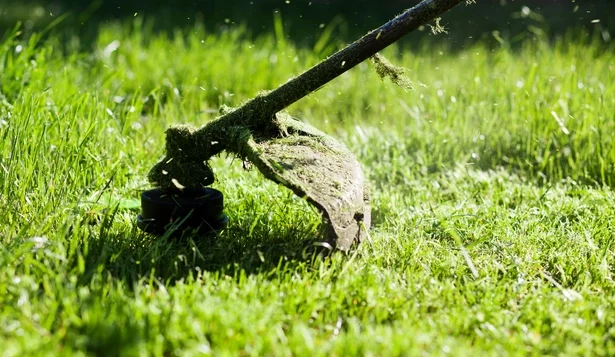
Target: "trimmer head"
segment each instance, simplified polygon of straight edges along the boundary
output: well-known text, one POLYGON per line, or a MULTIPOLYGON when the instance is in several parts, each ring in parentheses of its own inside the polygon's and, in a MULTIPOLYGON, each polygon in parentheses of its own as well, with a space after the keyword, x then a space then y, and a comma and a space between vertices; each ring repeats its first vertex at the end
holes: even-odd
POLYGON ((186 190, 182 192, 178 191, 163 190, 159 188, 145 191, 141 195, 142 212, 137 218, 137 226, 144 231, 157 235, 163 235, 168 232, 173 236, 180 235, 184 232, 195 232, 199 234, 205 234, 216 233, 225 228, 229 218, 223 212, 223 194, 219 191, 211 188, 203 187, 204 188, 186 190))
POLYGON ((349 250, 354 243, 362 241, 367 235, 371 219, 368 190, 361 167, 354 155, 343 144, 322 132, 283 113, 278 113, 272 121, 273 131, 254 130, 247 127, 235 127, 230 131, 224 122, 211 122, 201 129, 171 128, 167 130, 167 156, 150 171, 150 179, 162 188, 146 191, 142 195, 142 212, 138 219, 139 228, 151 233, 161 235, 171 229, 178 235, 183 231, 198 229, 199 233, 215 232, 224 227, 228 219, 223 213, 223 200, 221 192, 207 187, 185 188, 189 183, 208 181, 210 176, 202 177, 202 173, 208 174, 212 172, 207 163, 208 156, 201 156, 208 151, 203 143, 215 142, 244 160, 253 163, 266 178, 290 189, 298 196, 306 199, 322 213, 326 239, 329 244, 343 250, 349 250))

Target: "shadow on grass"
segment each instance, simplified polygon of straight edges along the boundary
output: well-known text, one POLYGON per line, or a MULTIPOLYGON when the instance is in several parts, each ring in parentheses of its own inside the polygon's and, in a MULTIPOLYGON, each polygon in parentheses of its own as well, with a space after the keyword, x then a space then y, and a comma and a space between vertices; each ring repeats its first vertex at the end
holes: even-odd
POLYGON ((232 224, 218 236, 190 236, 173 239, 164 236, 158 237, 141 232, 135 226, 131 230, 115 233, 104 233, 105 225, 109 226, 109 222, 104 223, 100 234, 91 234, 81 242, 82 252, 85 263, 85 270, 81 276, 79 283, 85 285, 102 273, 106 273, 125 282, 127 286, 132 286, 141 278, 154 277, 167 286, 202 271, 215 272, 229 276, 236 276, 241 272, 247 274, 266 274, 284 266, 310 265, 334 253, 318 231, 302 231, 292 228, 278 231, 274 234, 259 232, 250 236, 250 227, 237 226, 232 224))

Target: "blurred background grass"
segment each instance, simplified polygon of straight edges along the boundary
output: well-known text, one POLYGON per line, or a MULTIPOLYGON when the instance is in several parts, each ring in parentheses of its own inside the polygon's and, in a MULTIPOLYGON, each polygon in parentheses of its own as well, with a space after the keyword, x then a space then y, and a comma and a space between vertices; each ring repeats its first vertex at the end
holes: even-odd
MULTIPOLYGON (((153 24, 151 30, 171 32, 201 24, 210 32, 221 33, 240 26, 246 28, 250 34, 257 35, 274 31, 274 18, 279 18, 283 24, 284 34, 297 45, 312 47, 325 36, 348 42, 383 23, 404 9, 417 4, 419 0, 261 0, 257 1, 237 0, 158 0, 146 1, 100 0, 91 1, 71 0, 0 0, 0 30, 6 31, 14 27, 16 23, 21 22, 25 33, 43 28, 60 17, 67 16, 58 27, 74 43, 76 34, 80 44, 88 46, 95 40, 100 26, 115 21, 138 16, 153 24)), ((479 41, 496 45, 503 40, 514 46, 537 36, 544 36, 554 39, 572 31, 585 36, 596 35, 608 43, 615 28, 615 21, 608 14, 615 12, 615 2, 594 0, 527 0, 523 1, 503 0, 480 0, 472 6, 463 6, 444 16, 442 23, 452 31, 434 38, 426 28, 401 42, 409 46, 420 44, 428 37, 430 42, 447 43, 450 49, 462 49, 479 41)))

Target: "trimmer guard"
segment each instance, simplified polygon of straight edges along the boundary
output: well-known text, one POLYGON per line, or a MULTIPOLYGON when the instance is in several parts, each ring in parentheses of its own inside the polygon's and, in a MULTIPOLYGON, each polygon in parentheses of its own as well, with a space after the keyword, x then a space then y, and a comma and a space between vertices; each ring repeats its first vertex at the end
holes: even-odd
POLYGON ((360 165, 354 155, 339 141, 308 125, 293 119, 285 114, 277 114, 278 123, 287 130, 284 136, 273 138, 260 138, 256 135, 243 136, 246 140, 239 155, 248 158, 260 171, 265 177, 290 189, 298 196, 306 199, 322 213, 328 239, 331 244, 342 250, 347 250, 356 242, 362 241, 367 235, 371 220, 371 209, 369 203, 369 197, 364 175, 360 165))

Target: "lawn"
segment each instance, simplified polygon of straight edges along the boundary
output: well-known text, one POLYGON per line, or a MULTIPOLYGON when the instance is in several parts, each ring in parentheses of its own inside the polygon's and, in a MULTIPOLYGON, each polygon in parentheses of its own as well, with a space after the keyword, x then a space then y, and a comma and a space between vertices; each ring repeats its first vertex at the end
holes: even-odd
POLYGON ((54 36, 5 36, 0 45, 0 348, 4 356, 59 355, 341 355, 615 355, 615 233, 615 145, 615 53, 597 39, 571 35, 551 42, 539 37, 512 48, 504 42, 494 49, 478 43, 464 49, 425 45, 415 51, 397 45, 383 52, 392 62, 405 67, 416 88, 407 91, 379 78, 370 63, 364 63, 288 109, 291 114, 340 139, 357 155, 365 170, 371 190, 374 217, 371 241, 348 253, 317 257, 303 243, 317 236, 319 220, 317 212, 291 192, 263 179, 256 170, 246 171, 240 161, 224 155, 212 161, 218 180, 214 186, 224 192, 230 225, 218 238, 172 241, 143 234, 135 225, 140 190, 148 189, 147 172, 164 153, 164 130, 173 123, 201 125, 214 118, 221 105, 236 106, 264 89, 272 89, 331 53, 339 44, 322 40, 316 48, 296 47, 279 34, 254 37, 241 30, 209 34, 199 27, 165 36, 137 17, 132 23, 103 25, 92 49, 54 36))

